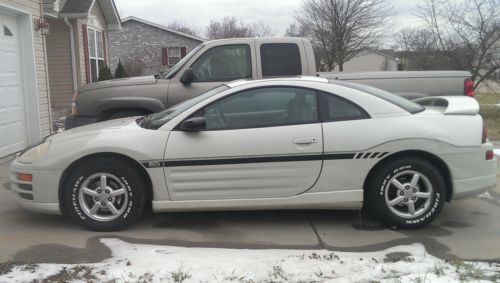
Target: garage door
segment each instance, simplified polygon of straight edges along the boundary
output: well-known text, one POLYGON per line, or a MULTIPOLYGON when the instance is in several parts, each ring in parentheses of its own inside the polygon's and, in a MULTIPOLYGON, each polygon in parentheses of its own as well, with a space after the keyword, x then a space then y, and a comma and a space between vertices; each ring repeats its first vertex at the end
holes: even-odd
POLYGON ((18 25, 15 16, 4 13, 0 12, 0 157, 10 154, 23 149, 27 146, 27 133, 25 117, 24 98, 22 87, 22 79, 18 25))

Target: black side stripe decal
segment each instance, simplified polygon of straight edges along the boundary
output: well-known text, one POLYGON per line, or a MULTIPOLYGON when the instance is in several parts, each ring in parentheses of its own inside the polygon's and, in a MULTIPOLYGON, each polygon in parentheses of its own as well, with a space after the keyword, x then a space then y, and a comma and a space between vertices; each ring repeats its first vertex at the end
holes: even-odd
POLYGON ((258 163, 281 162, 304 161, 327 160, 353 159, 356 153, 345 153, 343 154, 307 155, 277 156, 263 157, 228 158, 226 159, 211 159, 189 160, 183 160, 161 161, 163 160, 145 161, 142 162, 143 166, 147 168, 166 167, 191 166, 218 165, 244 164, 251 163, 258 163))
MULTIPOLYGON (((173 160, 170 161, 166 160, 159 160, 141 161, 142 165, 146 168, 171 167, 190 166, 224 165, 238 164, 259 163, 282 162, 304 161, 327 160, 362 159, 373 158, 379 153, 366 152, 368 153, 348 153, 332 154, 302 155, 280 156, 256 157, 231 158, 221 159, 173 160)), ((389 153, 385 152, 380 155, 376 158, 380 158, 389 153)))
POLYGON ((380 154, 377 158, 381 158, 388 154, 390 152, 384 152, 380 154))

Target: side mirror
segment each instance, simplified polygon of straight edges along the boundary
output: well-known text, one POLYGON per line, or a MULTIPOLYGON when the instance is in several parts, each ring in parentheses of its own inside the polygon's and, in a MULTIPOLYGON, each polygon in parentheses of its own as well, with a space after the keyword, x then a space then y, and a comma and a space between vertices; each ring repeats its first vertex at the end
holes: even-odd
POLYGON ((183 131, 194 132, 206 129, 206 121, 204 117, 194 117, 189 119, 182 122, 177 128, 183 131))
POLYGON ((187 69, 186 69, 180 79, 180 82, 183 84, 188 85, 192 83, 194 81, 195 77, 194 71, 190 68, 189 68, 187 69))
POLYGON ((160 79, 161 78, 160 74, 155 74, 154 77, 156 80, 160 79))

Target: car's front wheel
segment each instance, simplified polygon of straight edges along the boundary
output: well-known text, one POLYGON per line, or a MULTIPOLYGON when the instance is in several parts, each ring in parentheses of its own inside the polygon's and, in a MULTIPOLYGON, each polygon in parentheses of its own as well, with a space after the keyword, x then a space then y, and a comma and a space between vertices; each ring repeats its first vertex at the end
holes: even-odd
POLYGON ((409 157, 391 161, 384 165, 376 172, 368 183, 365 203, 371 214, 388 226, 400 228, 417 228, 428 224, 435 219, 440 212, 446 199, 446 191, 444 179, 439 170, 432 164, 426 160, 416 157, 409 157))
POLYGON ((100 231, 114 231, 122 229, 134 222, 140 215, 144 207, 145 200, 144 187, 141 176, 132 168, 121 159, 96 157, 85 161, 79 165, 71 172, 66 180, 63 193, 64 211, 86 228, 91 230, 100 231))

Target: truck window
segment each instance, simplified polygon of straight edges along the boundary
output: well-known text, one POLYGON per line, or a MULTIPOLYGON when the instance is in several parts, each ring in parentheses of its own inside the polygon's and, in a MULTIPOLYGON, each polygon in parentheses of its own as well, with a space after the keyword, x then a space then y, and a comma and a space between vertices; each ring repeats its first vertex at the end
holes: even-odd
POLYGON ((195 82, 221 82, 252 77, 252 68, 250 51, 250 47, 244 43, 239 45, 231 45, 219 46, 209 49, 202 55, 197 60, 191 67, 193 69, 195 76, 195 82))
POLYGON ((284 76, 293 76, 302 74, 301 59, 299 49, 297 44, 291 43, 267 43, 260 46, 262 73, 263 77, 284 76))

